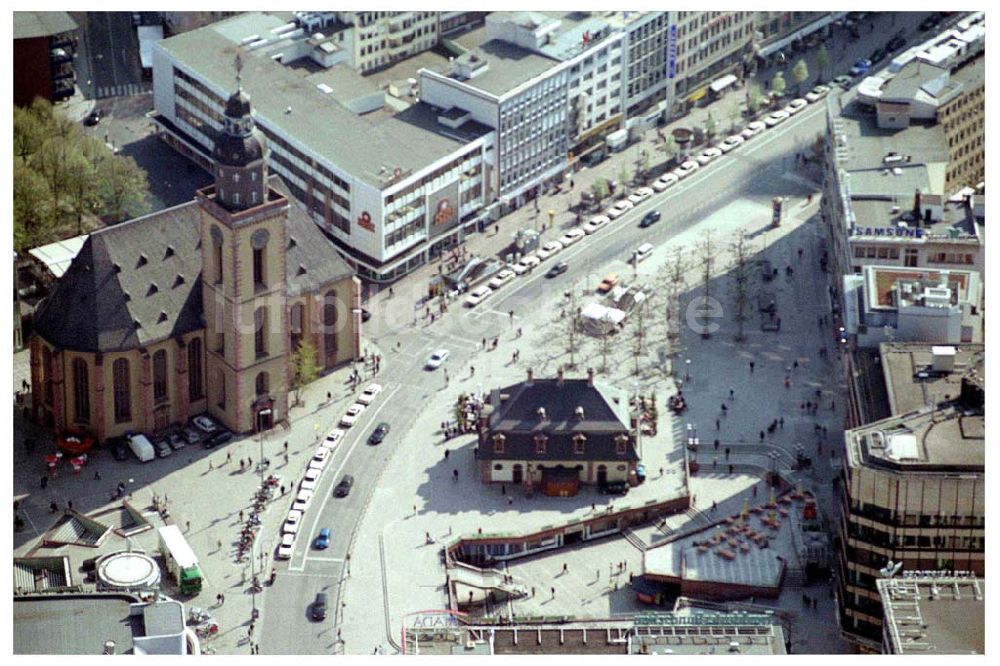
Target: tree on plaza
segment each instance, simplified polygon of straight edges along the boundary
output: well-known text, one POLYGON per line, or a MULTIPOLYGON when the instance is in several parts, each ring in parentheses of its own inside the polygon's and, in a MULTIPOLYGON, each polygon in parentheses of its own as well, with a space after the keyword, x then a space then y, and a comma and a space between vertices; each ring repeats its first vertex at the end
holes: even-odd
POLYGON ((668 162, 676 157, 678 150, 677 142, 672 133, 667 133, 664 138, 664 142, 661 148, 666 154, 668 162))
POLYGON ((667 263, 663 265, 657 275, 656 281, 657 291, 661 291, 666 294, 665 313, 665 345, 668 355, 672 357, 679 353, 680 347, 680 295, 685 287, 687 266, 686 255, 682 248, 677 248, 669 257, 667 263))
POLYGON ((598 178, 591 186, 592 193, 599 203, 608 197, 610 190, 608 180, 605 178, 598 178))
POLYGON ((830 61, 829 53, 824 43, 821 43, 816 53, 816 61, 820 76, 822 77, 826 71, 830 61))
POLYGON ((716 135, 717 131, 717 123, 711 111, 709 111, 705 122, 704 127, 705 132, 708 137, 712 137, 716 135))
POLYGON ((579 312, 576 303, 576 298, 575 287, 571 287, 569 293, 570 294, 567 306, 563 312, 562 321, 563 332, 565 336, 566 344, 566 351, 570 356, 570 360, 566 368, 575 368, 575 355, 579 350, 579 312))
POLYGON ((22 251, 43 244, 52 232, 54 215, 50 193, 44 178, 29 166, 16 160, 14 164, 13 194, 14 244, 15 250, 22 251))
POLYGON ((297 406, 301 401, 301 389, 306 385, 316 380, 319 376, 319 367, 317 361, 317 348, 312 342, 304 338, 300 343, 298 348, 289 355, 293 371, 292 384, 294 391, 294 401, 297 406))
POLYGON ((754 84, 749 87, 748 94, 748 107, 751 113, 754 114, 765 104, 766 100, 763 92, 759 84, 754 84))
POLYGON ((732 280, 731 286, 734 308, 734 318, 737 323, 737 333, 734 339, 738 342, 743 342, 746 338, 744 330, 744 323, 749 317, 752 281, 752 265, 750 261, 752 249, 744 231, 740 230, 731 245, 732 262, 730 275, 732 280))
MULTIPOLYGON (((702 305, 703 311, 709 309, 712 296, 712 273, 714 262, 714 249, 711 231, 705 234, 703 241, 699 244, 699 261, 702 267, 702 278, 703 298, 702 305)), ((702 332, 702 337, 709 337, 710 333, 706 322, 702 332)))
POLYGON ((36 152, 44 141, 46 136, 46 124, 44 120, 44 111, 47 101, 41 98, 36 98, 35 104, 31 107, 14 107, 14 130, 13 137, 14 153, 23 163, 27 162, 28 158, 36 152))
POLYGON ((798 94, 802 84, 809 79, 809 72, 807 64, 803 58, 800 58, 793 67, 791 71, 792 78, 796 86, 796 93, 798 94))
POLYGON ((623 161, 620 169, 618 174, 619 178, 618 182, 620 187, 624 189, 632 178, 632 174, 627 164, 623 161))
POLYGON ((640 154, 637 162, 638 174, 645 176, 649 172, 650 164, 650 158, 647 150, 643 149, 640 154))
POLYGON ((779 71, 773 76, 771 83, 771 89, 776 96, 780 97, 784 95, 787 85, 784 78, 783 73, 779 71))
POLYGON ((742 114, 740 107, 734 105, 731 109, 729 115, 730 127, 730 131, 736 132, 738 126, 738 122, 742 114))
POLYGON ((599 338, 602 363, 600 370, 601 374, 606 374, 608 369, 607 358, 611 350, 611 332, 606 327, 602 326, 601 333, 599 338))
POLYGON ((639 360, 645 351, 645 339, 646 335, 645 318, 645 307, 648 303, 644 301, 635 305, 631 314, 632 322, 632 340, 633 346, 632 350, 635 365, 634 368, 634 374, 639 374, 639 360))

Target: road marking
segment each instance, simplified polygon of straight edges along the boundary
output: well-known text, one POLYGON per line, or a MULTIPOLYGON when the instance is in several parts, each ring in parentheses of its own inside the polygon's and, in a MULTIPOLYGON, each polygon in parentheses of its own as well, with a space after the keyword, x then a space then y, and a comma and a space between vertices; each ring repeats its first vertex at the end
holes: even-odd
POLYGON ((310 562, 329 562, 342 563, 345 561, 344 558, 307 556, 305 559, 310 562))
MULTIPOLYGON (((341 476, 344 467, 348 461, 354 449, 364 439, 360 434, 363 430, 358 422, 350 429, 359 435, 350 446, 338 468, 331 478, 335 479, 341 476)), ((366 425, 371 425, 375 417, 388 403, 391 397, 402 388, 401 383, 387 392, 383 392, 383 398, 377 409, 372 414, 366 425)), ((332 499, 332 494, 324 491, 324 498, 318 510, 312 513, 312 524, 310 529, 304 533, 312 534, 315 530, 319 515, 323 513, 327 504, 332 499)), ((303 572, 308 556, 305 556, 299 566, 289 563, 288 571, 303 572)), ((363 414, 369 414, 370 412, 367 408, 363 414)), ((343 450, 342 446, 338 447, 338 451, 343 450)))
POLYGON ((289 569, 282 574, 284 575, 302 577, 307 577, 326 578, 335 579, 340 577, 340 573, 334 574, 312 573, 306 573, 298 571, 293 571, 289 569))

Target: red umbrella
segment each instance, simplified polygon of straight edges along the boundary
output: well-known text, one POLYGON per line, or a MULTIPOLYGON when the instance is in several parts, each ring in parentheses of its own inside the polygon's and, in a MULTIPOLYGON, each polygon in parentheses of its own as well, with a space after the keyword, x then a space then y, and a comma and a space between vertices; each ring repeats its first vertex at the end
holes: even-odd
POLYGON ((55 454, 50 454, 46 456, 45 460, 48 465, 53 466, 59 461, 59 457, 55 454))

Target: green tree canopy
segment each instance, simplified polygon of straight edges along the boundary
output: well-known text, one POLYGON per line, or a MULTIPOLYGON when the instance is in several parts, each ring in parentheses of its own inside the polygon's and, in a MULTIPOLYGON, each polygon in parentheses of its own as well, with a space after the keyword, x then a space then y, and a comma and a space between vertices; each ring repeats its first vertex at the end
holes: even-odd
POLYGON ((804 59, 799 59, 792 68, 791 73, 793 80, 796 85, 797 89, 809 78, 809 72, 808 67, 804 59))
POLYGON ((771 88, 774 93, 779 96, 784 94, 787 86, 782 72, 778 72, 773 76, 771 84, 771 88))
POLYGON ((825 45, 821 43, 816 54, 816 61, 821 77, 829 65, 830 61, 829 53, 825 45))

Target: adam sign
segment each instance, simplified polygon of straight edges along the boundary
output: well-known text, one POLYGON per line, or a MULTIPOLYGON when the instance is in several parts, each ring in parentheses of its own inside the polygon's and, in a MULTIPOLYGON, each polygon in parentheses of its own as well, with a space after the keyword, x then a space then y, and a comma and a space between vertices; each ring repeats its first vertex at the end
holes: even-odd
POLYGON ((429 232, 433 236, 448 231, 459 223, 459 182, 456 181, 427 196, 426 205, 426 214, 429 232))

